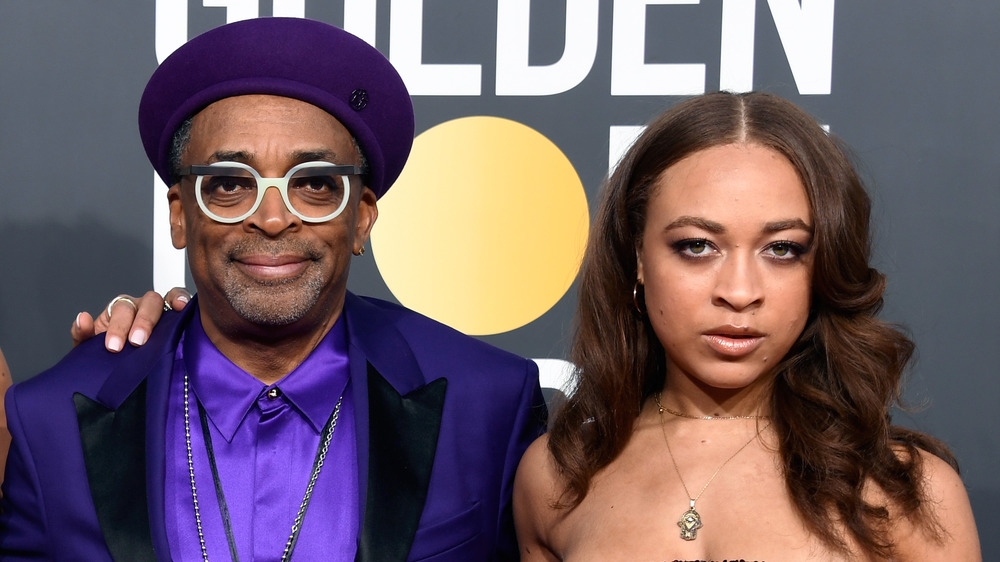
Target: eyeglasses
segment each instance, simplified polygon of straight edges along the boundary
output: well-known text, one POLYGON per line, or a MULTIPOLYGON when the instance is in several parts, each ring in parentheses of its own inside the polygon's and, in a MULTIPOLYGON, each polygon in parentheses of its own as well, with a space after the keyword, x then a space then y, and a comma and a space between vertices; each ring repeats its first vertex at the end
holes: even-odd
POLYGON ((253 214, 259 207, 268 188, 273 187, 278 190, 288 210, 304 222, 319 223, 331 220, 339 215, 346 207, 350 194, 350 177, 364 174, 368 171, 355 165, 340 165, 319 161, 304 162, 293 167, 281 178, 264 178, 252 167, 244 163, 223 161, 205 165, 194 165, 180 172, 182 176, 196 176, 195 191, 197 202, 204 213, 215 221, 228 224, 241 222, 253 214))

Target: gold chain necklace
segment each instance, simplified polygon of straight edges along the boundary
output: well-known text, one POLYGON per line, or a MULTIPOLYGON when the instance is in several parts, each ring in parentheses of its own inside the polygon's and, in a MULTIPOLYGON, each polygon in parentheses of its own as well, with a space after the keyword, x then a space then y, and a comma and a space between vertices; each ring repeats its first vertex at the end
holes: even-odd
MULTIPOLYGON (((752 437, 721 464, 701 489, 697 496, 692 497, 684 482, 669 443, 663 421, 663 414, 665 410, 675 415, 680 415, 684 417, 694 417, 689 415, 678 414, 665 409, 660 402, 660 392, 655 397, 661 424, 661 429, 673 466, 684 491, 690 501, 690 508, 683 513, 677 522, 681 538, 690 542, 697 538, 697 531, 703 526, 700 514, 695 509, 696 502, 723 468, 748 446, 765 430, 771 425, 770 421, 763 427, 758 429, 752 437)), ((693 418, 696 419, 758 419, 765 416, 739 416, 730 418, 710 417, 693 418)))
POLYGON ((726 420, 739 420, 762 419, 768 419, 768 416, 759 414, 749 415, 715 416, 699 416, 685 413, 660 405, 660 399, 659 394, 656 397, 657 404, 661 412, 665 411, 675 416, 691 419, 710 420, 717 420, 721 421, 726 420))

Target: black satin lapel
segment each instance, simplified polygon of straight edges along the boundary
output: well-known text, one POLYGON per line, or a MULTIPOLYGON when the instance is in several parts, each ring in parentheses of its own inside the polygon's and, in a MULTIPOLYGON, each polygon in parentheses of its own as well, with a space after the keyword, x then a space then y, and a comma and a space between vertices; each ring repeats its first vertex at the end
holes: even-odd
POLYGON ((144 380, 115 411, 77 392, 74 397, 88 479, 100 526, 110 552, 115 560, 156 560, 151 537, 146 495, 145 444, 146 383, 144 380))
POLYGON ((406 561, 425 503, 439 432, 447 385, 447 379, 438 379, 401 397, 390 384, 369 364, 368 368, 369 424, 369 453, 367 497, 359 547, 356 560, 375 562, 406 561))

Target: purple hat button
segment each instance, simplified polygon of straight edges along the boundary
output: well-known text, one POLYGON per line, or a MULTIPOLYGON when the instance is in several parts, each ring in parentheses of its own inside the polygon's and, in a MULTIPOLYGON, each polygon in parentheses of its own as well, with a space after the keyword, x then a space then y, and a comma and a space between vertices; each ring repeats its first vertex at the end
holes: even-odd
POLYGON ((350 106, 356 111, 361 111, 368 105, 368 92, 364 89, 355 89, 350 96, 350 106))

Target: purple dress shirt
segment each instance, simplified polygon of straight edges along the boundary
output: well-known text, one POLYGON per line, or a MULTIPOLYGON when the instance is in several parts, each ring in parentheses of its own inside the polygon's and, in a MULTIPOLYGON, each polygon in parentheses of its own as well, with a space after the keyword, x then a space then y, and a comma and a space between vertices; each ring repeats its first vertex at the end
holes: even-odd
POLYGON ((206 411, 214 452, 239 558, 246 561, 280 560, 307 487, 323 428, 343 395, 338 421, 293 553, 293 560, 352 560, 355 556, 359 526, 357 458, 354 416, 349 383, 346 330, 342 316, 317 347, 296 369, 269 387, 228 360, 207 337, 196 312, 175 353, 170 390, 166 440, 165 520, 171 555, 174 560, 202 560, 196 524, 185 442, 183 382, 185 368, 190 380, 189 398, 191 442, 200 514, 209 560, 230 560, 230 553, 199 419, 197 398, 206 411))

